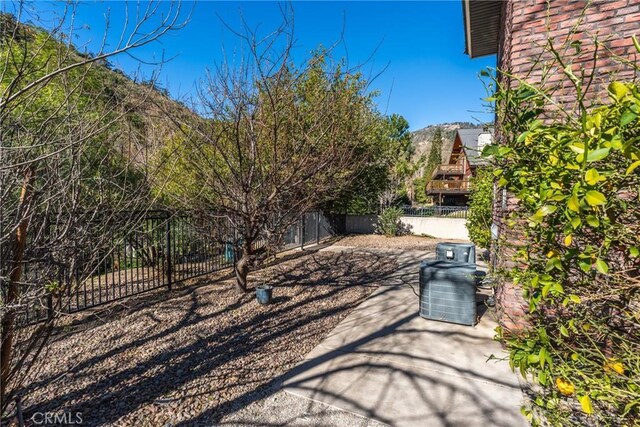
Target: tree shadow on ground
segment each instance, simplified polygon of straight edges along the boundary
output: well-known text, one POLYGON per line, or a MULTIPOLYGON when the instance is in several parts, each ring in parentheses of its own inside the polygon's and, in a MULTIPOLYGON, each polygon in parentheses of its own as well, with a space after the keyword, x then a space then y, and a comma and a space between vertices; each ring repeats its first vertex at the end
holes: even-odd
POLYGON ((333 253, 318 253, 289 260, 252 274, 253 283, 267 282, 274 285, 277 304, 261 307, 251 294, 237 295, 231 283, 197 286, 177 291, 176 295, 136 306, 134 310, 105 323, 67 336, 62 335, 52 344, 28 387, 22 391, 27 417, 36 412, 82 412, 85 425, 135 424, 146 420, 151 425, 169 422, 201 423, 199 415, 207 414, 206 423, 222 417, 244 396, 252 395, 294 366, 353 308, 375 288, 380 281, 398 267, 394 260, 381 256, 333 253))
MULTIPOLYGON (((412 311, 414 302, 410 292, 404 292, 401 298, 385 296, 400 287, 411 287, 417 297, 417 275, 414 267, 397 269, 383 280, 388 287, 378 291, 351 315, 352 324, 343 323, 306 360, 291 370, 273 379, 258 393, 242 395, 214 412, 206 412, 178 425, 280 425, 330 425, 341 419, 335 408, 361 415, 386 424, 445 426, 464 425, 485 425, 506 426, 523 425, 524 419, 519 412, 521 389, 516 378, 506 369, 494 369, 494 364, 503 362, 486 360, 487 355, 475 354, 490 338, 469 327, 424 326, 416 322, 430 322, 434 325, 442 323, 418 319, 417 307, 412 311), (425 334, 431 339, 447 341, 445 349, 475 360, 474 364, 458 365, 459 356, 447 358, 448 352, 416 352, 412 347, 425 344, 425 334), (280 406, 270 396, 283 388, 289 392, 309 399, 279 398, 297 409, 280 406), (337 338, 348 328, 365 330, 369 333, 349 332, 350 338, 342 341, 337 338), (404 411, 393 410, 394 402, 405 400, 404 411), (381 317, 395 320, 389 323, 381 322, 381 317), (302 407, 297 407, 299 401, 305 401, 302 407), (361 309, 368 304, 370 309, 361 309)), ((488 312, 485 302, 488 295, 478 294, 478 313, 480 318, 488 312)), ((348 422, 364 425, 368 422, 356 418, 348 422)))

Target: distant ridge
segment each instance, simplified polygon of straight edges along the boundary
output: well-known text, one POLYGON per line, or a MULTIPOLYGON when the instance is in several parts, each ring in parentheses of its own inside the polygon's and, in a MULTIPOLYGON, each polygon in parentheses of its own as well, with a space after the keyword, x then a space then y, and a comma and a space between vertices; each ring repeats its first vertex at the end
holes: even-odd
MULTIPOLYGON (((476 124, 468 122, 452 122, 450 123, 446 123, 431 125, 419 130, 412 132, 412 139, 414 150, 414 159, 419 159, 421 155, 428 156, 431 145, 432 138, 436 128, 441 126, 443 138, 442 162, 448 162, 453 146, 456 131, 461 128, 481 128, 484 124, 476 124)), ((421 172, 417 175, 422 175, 422 170, 421 172)))

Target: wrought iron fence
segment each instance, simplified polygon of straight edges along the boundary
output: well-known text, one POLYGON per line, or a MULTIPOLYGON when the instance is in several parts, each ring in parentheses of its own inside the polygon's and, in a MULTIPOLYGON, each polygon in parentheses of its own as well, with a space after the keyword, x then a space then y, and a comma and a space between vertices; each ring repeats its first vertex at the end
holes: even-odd
MULTIPOLYGON (((110 235, 88 248, 75 249, 62 267, 58 264, 52 268, 51 258, 34 256, 26 257, 22 265, 23 273, 21 288, 25 297, 21 300, 18 312, 18 323, 25 325, 44 320, 57 312, 73 313, 160 288, 171 289, 173 284, 233 267, 238 255, 235 251, 235 233, 227 218, 208 215, 184 214, 173 214, 166 211, 149 211, 133 219, 129 216, 122 224, 127 225, 119 227, 117 221, 112 225, 110 235)), ((316 244, 335 234, 328 219, 321 212, 309 212, 295 222, 286 233, 280 251, 316 244)), ((7 266, 1 266, 0 276, 6 274, 7 266)), ((265 241, 256 241, 255 248, 263 246, 265 241)), ((48 227, 57 227, 54 222, 48 227)))
POLYGON ((439 206, 417 207, 410 207, 406 206, 402 208, 405 216, 430 217, 438 217, 461 218, 467 218, 468 212, 468 208, 464 206, 439 206))

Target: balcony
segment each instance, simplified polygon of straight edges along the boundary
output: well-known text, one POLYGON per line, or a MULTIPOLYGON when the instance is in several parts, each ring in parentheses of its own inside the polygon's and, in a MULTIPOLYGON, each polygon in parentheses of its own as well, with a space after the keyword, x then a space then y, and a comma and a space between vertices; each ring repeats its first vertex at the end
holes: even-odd
POLYGON ((427 183, 426 189, 427 195, 438 194, 465 194, 469 193, 470 189, 470 180, 432 180, 427 183))
POLYGON ((432 173, 432 177, 442 176, 464 175, 464 166, 456 164, 442 164, 437 167, 432 173))

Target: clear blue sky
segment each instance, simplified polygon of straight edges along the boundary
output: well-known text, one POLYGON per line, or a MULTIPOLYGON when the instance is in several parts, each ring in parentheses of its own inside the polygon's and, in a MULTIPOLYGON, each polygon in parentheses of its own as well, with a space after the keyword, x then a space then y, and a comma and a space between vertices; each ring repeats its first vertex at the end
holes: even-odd
MULTIPOLYGON (((350 64, 358 64, 368 60, 364 72, 373 75, 387 68, 371 85, 381 93, 377 100, 381 112, 402 114, 409 122, 413 131, 430 124, 457 121, 491 121, 494 116, 486 113, 481 100, 486 94, 478 76, 479 71, 495 64, 495 56, 471 60, 464 53, 464 35, 461 0, 414 2, 293 2, 297 44, 295 55, 301 59, 320 44, 331 45, 340 35, 344 27, 344 43, 336 51, 337 56, 347 56, 350 64)), ((202 1, 183 4, 184 14, 193 11, 186 27, 136 52, 136 56, 146 59, 176 57, 162 66, 158 82, 176 98, 187 97, 194 92, 195 85, 206 75, 206 68, 223 59, 222 46, 230 53, 240 42, 224 28, 220 18, 236 29, 241 15, 251 27, 258 26, 264 32, 275 29, 280 21, 280 2, 224 2, 202 1)), ((85 26, 77 38, 76 44, 88 43, 90 51, 100 41, 104 31, 105 11, 110 8, 111 27, 110 38, 114 43, 122 26, 125 8, 133 11, 135 3, 107 2, 81 2, 75 18, 75 27, 85 26)), ((137 69, 148 76, 153 67, 141 65, 127 56, 121 56, 110 60, 115 66, 132 75, 137 69)), ((29 6, 44 14, 60 7, 60 3, 38 2, 29 6)), ((168 9, 169 3, 162 3, 160 9, 168 9)))

